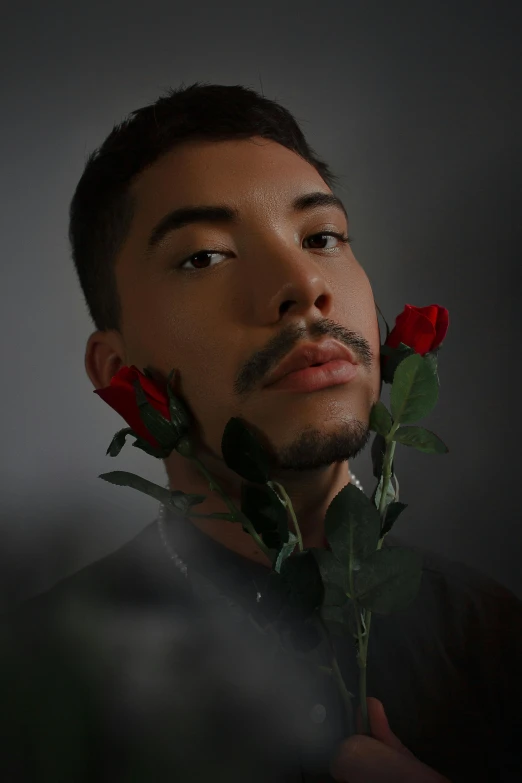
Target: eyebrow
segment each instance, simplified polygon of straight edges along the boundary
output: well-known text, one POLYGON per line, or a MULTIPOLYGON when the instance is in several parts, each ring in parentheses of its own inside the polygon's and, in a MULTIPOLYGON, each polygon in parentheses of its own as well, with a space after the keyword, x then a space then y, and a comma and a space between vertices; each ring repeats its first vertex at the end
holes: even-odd
MULTIPOLYGON (((192 224, 201 223, 212 223, 231 224, 239 222, 239 211, 226 205, 202 205, 178 208, 170 212, 159 221, 150 234, 148 242, 148 254, 156 247, 167 234, 192 224)), ((339 209, 348 221, 347 211, 341 199, 332 194, 318 191, 298 196, 291 204, 291 211, 300 213, 322 207, 331 207, 339 209)))

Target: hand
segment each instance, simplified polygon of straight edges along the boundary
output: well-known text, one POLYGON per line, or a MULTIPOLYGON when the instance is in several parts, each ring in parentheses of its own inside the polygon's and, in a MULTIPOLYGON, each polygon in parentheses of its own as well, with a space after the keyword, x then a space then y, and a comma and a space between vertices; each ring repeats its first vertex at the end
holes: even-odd
POLYGON ((357 733, 342 743, 330 768, 331 776, 340 783, 451 783, 449 780, 416 758, 400 741, 390 729, 382 703, 377 698, 367 697, 368 715, 372 737, 363 734, 362 712, 359 706, 357 713, 357 733))

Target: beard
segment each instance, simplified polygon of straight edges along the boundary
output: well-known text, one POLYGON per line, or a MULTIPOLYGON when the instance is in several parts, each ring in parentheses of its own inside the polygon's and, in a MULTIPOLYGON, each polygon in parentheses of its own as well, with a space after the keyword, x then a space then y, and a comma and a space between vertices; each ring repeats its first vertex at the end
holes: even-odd
POLYGON ((335 433, 325 433, 322 429, 312 426, 307 427, 288 445, 274 449, 275 466, 276 470, 310 471, 328 467, 333 464, 353 459, 364 450, 370 439, 371 431, 368 424, 356 419, 336 427, 335 433))

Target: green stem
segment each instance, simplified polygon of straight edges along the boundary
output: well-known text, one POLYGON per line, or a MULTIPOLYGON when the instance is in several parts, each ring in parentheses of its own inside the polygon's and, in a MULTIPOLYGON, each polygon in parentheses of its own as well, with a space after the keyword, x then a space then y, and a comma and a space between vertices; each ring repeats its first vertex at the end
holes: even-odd
MULTIPOLYGON (((359 699, 362 716, 363 726, 363 735, 371 736, 367 704, 366 679, 366 660, 362 664, 362 660, 359 656, 359 699)), ((360 657, 360 650, 359 655, 360 657)))
POLYGON ((386 502, 388 487, 391 480, 393 458, 396 445, 396 441, 391 440, 399 425, 394 424, 389 434, 386 439, 387 445, 383 465, 383 484, 379 506, 379 513, 381 517, 381 522, 383 522, 386 508, 386 502))
POLYGON ((342 698, 345 705, 347 722, 347 731, 349 737, 354 733, 353 708, 352 700, 353 696, 346 686, 344 679, 338 665, 333 645, 327 628, 323 620, 319 614, 319 623, 326 641, 330 650, 331 656, 331 661, 332 673, 335 678, 342 698))
MULTIPOLYGON (((363 727, 365 733, 370 734, 370 726, 367 712, 366 689, 367 653, 368 653, 369 635, 372 616, 372 612, 367 609, 364 612, 364 620, 365 632, 361 636, 359 640, 359 647, 360 673, 359 683, 360 687, 360 700, 361 710, 363 717, 363 727)), ((377 550, 380 550, 384 541, 384 536, 378 541, 377 550)))
POLYGON ((317 667, 319 671, 320 671, 326 674, 331 675, 333 674, 333 668, 321 665, 318 665, 317 667))
MULTIPOLYGON (((358 646, 357 653, 357 661, 359 669, 359 700, 362 716, 364 734, 370 735, 369 719, 367 711, 366 688, 366 653, 364 645, 364 638, 367 635, 369 628, 365 614, 364 620, 365 630, 361 627, 360 613, 359 606, 356 600, 353 600, 354 610, 356 619, 357 627, 358 646)), ((353 570, 350 563, 349 573, 350 591, 351 595, 355 595, 355 591, 353 579, 353 570)))
MULTIPOLYGON (((370 610, 365 609, 363 615, 365 630, 362 632, 359 616, 358 606, 355 604, 359 646, 357 659, 359 667, 359 686, 360 704, 363 722, 363 732, 371 737, 367 706, 367 683, 366 678, 369 637, 372 614, 370 610)), ((386 512, 386 499, 392 473, 391 469, 396 443, 392 438, 398 428, 399 423, 393 425, 386 439, 387 445, 383 463, 383 484, 379 506, 379 514, 383 525, 386 512)), ((350 568, 350 586, 352 594, 354 594, 353 581, 353 573, 350 568)), ((381 549, 384 539, 384 535, 378 541, 377 550, 381 549)))
POLYGON ((343 701, 345 705, 348 722, 348 735, 350 736, 354 733, 353 718, 353 712, 352 695, 347 688, 338 665, 335 654, 332 654, 332 671, 338 685, 343 701))
POLYGON ((207 470, 201 461, 196 457, 191 457, 196 463, 199 469, 209 481, 210 489, 218 492, 225 502, 230 510, 232 515, 236 521, 240 521, 247 529, 265 555, 272 561, 272 556, 270 550, 264 543, 253 526, 250 520, 239 510, 236 507, 221 487, 217 481, 207 470))
POLYGON ((273 481, 267 481, 268 484, 273 487, 277 487, 283 497, 284 505, 290 512, 294 525, 298 543, 299 551, 303 551, 303 543, 301 534, 300 530, 294 510, 290 499, 286 491, 282 485, 277 482, 273 481))

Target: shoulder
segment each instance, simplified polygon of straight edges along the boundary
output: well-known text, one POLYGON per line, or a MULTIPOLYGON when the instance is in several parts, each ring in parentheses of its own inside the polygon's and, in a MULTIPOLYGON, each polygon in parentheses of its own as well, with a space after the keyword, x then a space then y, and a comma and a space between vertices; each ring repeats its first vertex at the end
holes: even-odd
POLYGON ((424 547, 410 544, 400 537, 390 535, 385 538, 385 545, 405 547, 418 553, 422 559, 423 576, 432 583, 454 593, 468 593, 474 601, 499 602, 506 602, 514 607, 522 608, 522 601, 510 589, 479 569, 464 562, 447 556, 424 547))
POLYGON ((49 631, 69 623, 73 616, 86 618, 90 611, 99 615, 130 610, 139 611, 139 607, 146 607, 149 612, 155 607, 183 605, 189 597, 182 575, 173 567, 161 545, 154 521, 121 547, 61 580, 48 590, 30 598, 5 613, 0 619, 0 631, 4 634, 36 634, 49 631))
POLYGON ((419 593, 412 605, 410 613, 422 618, 419 622, 439 629, 441 633, 456 641, 460 639, 467 645, 478 640, 482 647, 485 640, 499 651, 508 644, 522 656, 522 601, 507 587, 477 568, 426 548, 409 544, 395 536, 388 537, 387 546, 403 546, 418 553, 422 559, 422 578, 419 593))

